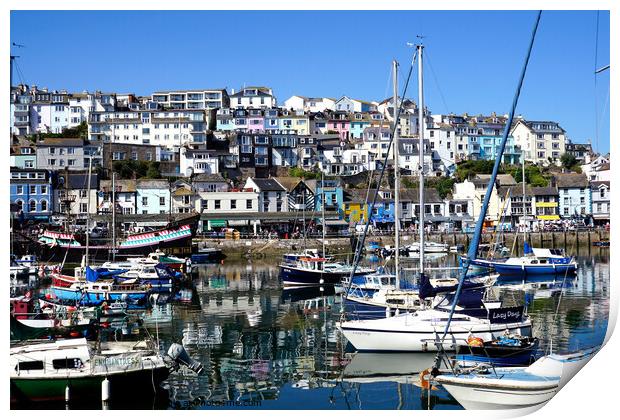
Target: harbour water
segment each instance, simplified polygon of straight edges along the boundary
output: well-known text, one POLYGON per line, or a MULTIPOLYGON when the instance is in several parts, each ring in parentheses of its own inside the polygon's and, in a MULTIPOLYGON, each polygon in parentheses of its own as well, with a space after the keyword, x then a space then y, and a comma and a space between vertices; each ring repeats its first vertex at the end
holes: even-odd
MULTIPOLYGON (((417 386, 419 372, 432 364, 435 354, 355 354, 337 328, 341 313, 341 300, 331 289, 284 289, 278 278, 277 260, 254 262, 229 260, 221 264, 194 267, 192 297, 185 303, 166 303, 147 312, 143 319, 152 335, 159 338, 161 348, 166 350, 172 342, 182 343, 192 358, 204 365, 204 372, 198 375, 185 369, 174 373, 163 383, 163 390, 150 400, 111 401, 108 408, 181 409, 462 409, 442 387, 429 393, 417 386)), ((504 281, 494 290, 506 302, 526 305, 533 324, 533 332, 541 341, 540 350, 569 351, 601 344, 605 335, 609 310, 609 253, 607 249, 584 249, 578 259, 579 267, 577 277, 527 281, 504 281)), ((432 261, 435 266, 456 266, 456 258, 452 254, 432 261)), ((94 398, 92 402, 69 403, 69 408, 101 408, 101 402, 94 398)), ((65 408, 64 403, 43 405, 13 406, 13 408, 65 408)), ((363 264, 376 266, 379 262, 367 259, 363 264)), ((402 265, 409 268, 416 267, 413 261, 402 265)), ((405 271, 405 277, 414 275, 414 271, 405 271)))

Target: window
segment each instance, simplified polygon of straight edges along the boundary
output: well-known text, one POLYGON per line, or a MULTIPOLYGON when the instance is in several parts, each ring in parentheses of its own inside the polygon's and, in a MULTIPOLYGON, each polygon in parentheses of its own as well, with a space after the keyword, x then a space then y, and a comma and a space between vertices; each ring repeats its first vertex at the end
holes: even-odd
POLYGON ((88 211, 87 203, 80 203, 80 213, 87 213, 88 211))
POLYGON ((55 154, 55 149, 54 147, 50 147, 49 150, 49 154, 55 154))
POLYGON ((236 209, 237 207, 237 200, 233 199, 232 201, 231 199, 230 208, 232 209, 236 209))
POLYGON ((214 200, 214 209, 216 209, 216 210, 221 208, 221 200, 214 200))
POLYGON ((82 198, 86 198, 87 191, 85 190, 80 190, 79 193, 79 197, 82 198))
POLYGON ((40 189, 40 193, 43 195, 48 194, 48 186, 46 185, 41 185, 40 189))
POLYGON ((131 152, 131 160, 138 160, 137 152, 131 152))
POLYGON ((29 205, 29 212, 36 212, 36 200, 30 200, 29 205))
POLYGON ((67 154, 75 154, 75 148, 71 147, 69 148, 67 148, 67 154))
POLYGON ((252 209, 253 205, 252 207, 252 201, 253 200, 250 199, 246 200, 246 209, 252 209))
POLYGON ((142 197, 142 204, 143 206, 147 206, 148 204, 148 197, 142 197))
POLYGON ((160 206, 165 206, 165 197, 159 197, 159 200, 160 206))
POLYGON ((605 188, 601 188, 600 190, 600 194, 599 192, 601 198, 604 198, 605 196, 606 190, 605 188))
POLYGON ((61 359, 54 359, 52 362, 53 369, 79 369, 83 367, 82 359, 77 358, 65 358, 61 359))
POLYGON ((30 185, 29 188, 29 194, 33 195, 36 194, 36 185, 30 185))
POLYGON ((146 155, 146 159, 147 161, 151 161, 152 159, 152 154, 151 152, 147 152, 146 155))
POLYGON ((38 360, 34 361, 22 361, 18 363, 15 369, 16 371, 27 370, 43 370, 44 366, 43 361, 39 361, 38 360))
POLYGON ((16 194, 18 195, 22 195, 23 193, 23 186, 21 185, 17 185, 16 188, 16 194))
POLYGON ((602 205, 601 203, 597 203, 597 212, 600 212, 598 213, 602 212, 602 205))
POLYGON ((43 200, 40 202, 41 206, 40 205, 42 213, 43 212, 47 212, 48 210, 48 204, 47 200, 43 200))
POLYGON ((75 166, 76 164, 76 159, 68 159, 68 166, 75 166))

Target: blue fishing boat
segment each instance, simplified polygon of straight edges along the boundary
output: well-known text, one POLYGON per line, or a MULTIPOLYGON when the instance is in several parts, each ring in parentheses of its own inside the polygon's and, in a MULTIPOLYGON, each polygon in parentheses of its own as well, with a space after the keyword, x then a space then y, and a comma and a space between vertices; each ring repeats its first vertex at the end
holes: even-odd
POLYGON ((81 305, 97 305, 106 301, 110 302, 117 301, 127 302, 129 308, 142 307, 147 303, 148 296, 152 290, 145 286, 132 284, 116 284, 111 280, 103 280, 95 282, 75 282, 67 286, 61 286, 53 284, 50 288, 51 293, 55 299, 76 301, 81 305))
POLYGON ((498 260, 488 259, 471 259, 470 264, 474 266, 493 269, 501 275, 518 275, 522 276, 535 275, 556 275, 575 274, 578 266, 575 258, 571 256, 567 256, 562 249, 531 248, 526 242, 524 248, 525 256, 498 260))
POLYGON ((495 366, 501 367, 516 366, 529 366, 535 359, 535 354, 538 348, 539 339, 532 337, 528 337, 509 335, 504 335, 490 341, 484 341, 477 337, 468 337, 467 344, 459 346, 456 353, 455 359, 460 367, 472 366, 481 363, 489 363, 495 366))

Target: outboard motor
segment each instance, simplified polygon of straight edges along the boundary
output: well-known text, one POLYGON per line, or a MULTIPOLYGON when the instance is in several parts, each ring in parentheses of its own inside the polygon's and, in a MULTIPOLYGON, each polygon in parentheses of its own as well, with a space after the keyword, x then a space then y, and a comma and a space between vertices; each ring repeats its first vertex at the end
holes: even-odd
POLYGON ((172 343, 167 352, 168 356, 178 363, 186 366, 193 371, 199 375, 204 369, 202 364, 193 360, 187 353, 183 346, 177 343, 172 343))

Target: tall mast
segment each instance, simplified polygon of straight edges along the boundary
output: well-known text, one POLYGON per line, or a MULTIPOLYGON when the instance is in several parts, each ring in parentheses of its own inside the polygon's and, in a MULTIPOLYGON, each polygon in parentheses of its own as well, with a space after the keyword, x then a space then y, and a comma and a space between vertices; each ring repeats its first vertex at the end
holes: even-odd
POLYGON ((523 183, 522 191, 522 195, 523 217, 523 238, 524 248, 525 250, 526 232, 526 227, 527 223, 526 210, 525 199, 526 195, 525 178, 525 165, 524 152, 522 149, 522 185, 523 183))
POLYGON ((90 230, 89 232, 90 226, 90 203, 91 197, 90 190, 91 186, 92 166, 92 154, 89 157, 89 163, 87 185, 87 203, 86 226, 86 242, 85 263, 85 267, 89 266, 89 244, 90 230))
POLYGON ((419 131, 418 135, 419 139, 419 207, 419 262, 420 260, 419 271, 422 276, 424 270, 424 214, 425 210, 424 197, 424 111, 423 88, 423 46, 421 43, 417 45, 418 53, 418 86, 419 104, 418 117, 419 131))
POLYGON ((395 285, 397 289, 400 288, 400 270, 399 257, 400 251, 399 228, 400 223, 399 212, 399 208, 400 204, 399 199, 400 182, 399 159, 399 137, 397 131, 398 122, 397 117, 399 107, 398 104, 398 64, 396 60, 393 60, 393 114, 394 120, 393 131, 394 153, 394 171, 395 175, 394 192, 395 190, 394 198, 395 240, 395 285))
POLYGON ((115 184, 115 174, 116 173, 112 172, 112 226, 112 261, 115 261, 116 251, 116 234, 115 230, 116 226, 115 221, 115 209, 116 205, 115 184))
POLYGON ((325 172, 321 171, 321 175, 322 201, 322 248, 323 258, 327 257, 326 256, 325 249, 325 231, 326 227, 325 214, 325 190, 324 177, 324 173, 325 172))

